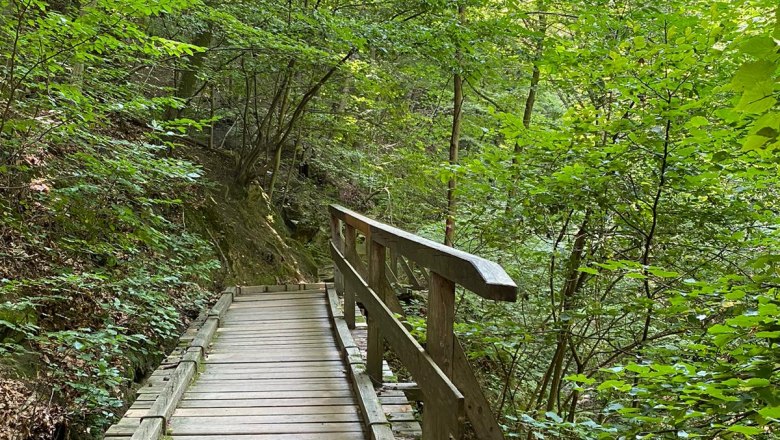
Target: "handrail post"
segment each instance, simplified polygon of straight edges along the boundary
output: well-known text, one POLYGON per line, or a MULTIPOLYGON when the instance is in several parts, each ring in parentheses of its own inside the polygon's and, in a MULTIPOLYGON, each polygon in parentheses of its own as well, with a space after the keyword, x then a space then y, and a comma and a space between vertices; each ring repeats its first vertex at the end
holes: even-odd
MULTIPOLYGON (((427 321, 426 350, 434 361, 449 378, 453 378, 454 334, 455 294, 455 284, 448 279, 434 272, 431 272, 431 283, 429 288, 427 321)), ((444 417, 438 412, 434 402, 427 400, 423 416, 423 439, 449 439, 450 427, 443 424, 444 417)))
MULTIPOLYGON (((330 221, 331 229, 331 238, 336 248, 343 252, 344 244, 341 235, 341 223, 339 219, 331 215, 330 221)), ((334 263, 334 283, 336 292, 343 294, 345 290, 343 275, 342 275, 334 263)))
POLYGON ((432 271, 428 297, 427 330, 427 350, 433 359, 448 377, 452 377, 453 368, 454 336, 455 290, 455 283, 432 271))
MULTIPOLYGON (((355 295, 355 286, 346 286, 348 287, 344 292, 344 317, 349 329, 355 329, 355 314, 356 316, 355 304, 356 300, 355 295)), ((351 258, 356 258, 356 231, 354 227, 346 223, 344 233, 344 241, 343 256, 344 254, 349 262, 351 258)), ((353 259, 351 264, 355 264, 353 259)))
MULTIPOLYGON (((370 312, 367 317, 368 330, 367 343, 367 359, 366 365, 367 373, 375 383, 382 383, 382 366, 384 350, 384 343, 380 328, 377 320, 372 317, 370 312)), ((369 250, 369 286, 376 292, 381 292, 381 284, 385 276, 385 270, 386 248, 367 236, 367 243, 369 250)))

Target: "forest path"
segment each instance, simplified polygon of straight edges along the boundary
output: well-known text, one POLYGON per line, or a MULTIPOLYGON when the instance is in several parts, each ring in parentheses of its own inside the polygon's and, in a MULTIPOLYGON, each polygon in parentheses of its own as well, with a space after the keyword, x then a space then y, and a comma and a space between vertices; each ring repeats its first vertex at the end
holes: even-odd
POLYGON ((155 439, 192 440, 196 439, 289 440, 368 439, 370 435, 363 414, 382 409, 375 397, 356 391, 352 369, 362 361, 346 357, 344 335, 339 335, 333 317, 334 300, 329 297, 326 284, 240 287, 226 293, 178 356, 163 365, 153 374, 149 384, 139 390, 139 397, 120 422, 108 429, 106 439, 155 439))

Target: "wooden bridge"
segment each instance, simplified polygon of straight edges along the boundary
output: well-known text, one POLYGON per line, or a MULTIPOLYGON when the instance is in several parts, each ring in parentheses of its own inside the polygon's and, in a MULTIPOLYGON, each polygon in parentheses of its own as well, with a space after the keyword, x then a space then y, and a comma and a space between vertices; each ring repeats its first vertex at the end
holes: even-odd
POLYGON ((109 429, 106 439, 156 440, 164 437, 175 440, 220 439, 332 440, 413 438, 434 439, 463 438, 467 419, 477 438, 487 440, 504 438, 453 331, 456 285, 492 300, 515 301, 517 287, 498 264, 442 245, 373 220, 339 206, 330 206, 335 283, 227 288, 213 308, 201 316, 182 338, 180 347, 153 374, 121 421, 109 429), (428 291, 427 342, 424 348, 412 337, 402 320, 403 311, 395 289, 401 283, 428 291), (398 384, 390 373, 386 355, 415 381, 398 384), (414 415, 406 399, 419 403, 414 415), (422 419, 421 432, 416 419, 422 419))

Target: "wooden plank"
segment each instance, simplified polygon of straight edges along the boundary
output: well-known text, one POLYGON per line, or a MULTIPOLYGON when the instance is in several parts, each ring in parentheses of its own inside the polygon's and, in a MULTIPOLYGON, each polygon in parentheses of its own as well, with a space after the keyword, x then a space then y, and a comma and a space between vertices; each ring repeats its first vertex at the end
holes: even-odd
POLYGON ((309 371, 278 371, 256 372, 233 373, 224 371, 219 371, 207 373, 203 373, 199 376, 201 380, 218 380, 223 381, 246 380, 272 380, 289 379, 298 380, 328 378, 342 378, 346 379, 347 375, 345 370, 325 370, 320 369, 309 371))
POLYGON ((408 401, 405 396, 381 396, 380 394, 379 399, 380 403, 384 406, 389 405, 401 405, 408 404, 408 401))
POLYGON ((242 400, 265 399, 294 399, 307 398, 311 399, 322 398, 344 398, 353 396, 351 390, 300 390, 296 391, 257 391, 235 392, 186 392, 182 400, 242 400))
POLYGON ((241 288, 241 297, 254 296, 262 296, 285 295, 296 295, 302 293, 321 293, 325 292, 324 284, 320 285, 324 287, 316 287, 310 288, 303 284, 288 284, 289 288, 288 290, 282 289, 286 286, 268 286, 268 292, 254 292, 249 288, 245 286, 241 288))
POLYGON ((289 345, 294 346, 297 344, 316 343, 328 345, 334 342, 333 337, 329 335, 320 333, 304 334, 299 335, 293 334, 274 334, 254 335, 234 336, 220 337, 218 342, 212 342, 212 346, 215 347, 219 344, 247 346, 242 344, 261 346, 266 345, 284 345, 283 342, 287 340, 289 345))
MULTIPOLYGON (((284 411, 288 409, 293 412, 302 407, 321 407, 352 406, 357 408, 355 399, 352 396, 348 398, 325 398, 313 400, 308 398, 286 399, 248 399, 231 401, 227 400, 182 400, 176 410, 185 409, 194 409, 213 410, 242 408, 275 411, 284 411)), ((131 408, 134 411, 147 411, 153 401, 136 401, 131 408)))
MULTIPOLYGON (((344 247, 344 240, 342 237, 342 231, 341 224, 337 218, 330 217, 331 239, 335 246, 343 251, 344 247)), ((339 292, 343 292, 343 279, 341 275, 338 270, 334 267, 334 279, 336 288, 339 292)))
MULTIPOLYGON (((132 440, 144 440, 157 439, 163 434, 164 422, 168 420, 177 406, 196 371, 196 364, 192 362, 186 362, 179 365, 171 376, 171 380, 164 386, 159 394, 140 394, 138 400, 143 400, 142 397, 149 396, 151 401, 149 410, 145 416, 154 418, 142 418, 139 425, 132 430, 132 440)), ((202 351, 198 350, 189 354, 186 358, 197 362, 202 356, 202 351)), ((216 328, 216 324, 204 327, 198 333, 209 333, 213 334, 216 328)), ((211 322, 216 322, 216 318, 209 318, 211 322)), ((202 339, 209 339, 207 334, 202 339)))
POLYGON ((174 414, 174 417, 194 417, 207 416, 211 417, 224 416, 254 416, 277 415, 306 415, 329 414, 351 414, 361 416, 356 405, 332 405, 330 406, 268 407, 232 408, 178 408, 174 414))
POLYGON ((253 345, 247 344, 241 348, 229 347, 221 352, 214 350, 210 351, 208 358, 212 360, 220 359, 226 355, 231 354, 238 356, 258 356, 265 357, 268 355, 279 355, 288 354, 291 356, 306 356, 338 354, 338 348, 332 341, 328 344, 309 346, 304 349, 303 347, 279 345, 259 344, 253 345))
MULTIPOLYGON (((229 367, 230 371, 234 371, 237 373, 248 373, 252 371, 257 372, 290 371, 307 371, 318 370, 337 371, 342 370, 346 367, 340 359, 338 360, 304 361, 282 361, 259 363, 256 364, 238 363, 229 367)), ((208 365, 202 374, 210 374, 213 370, 208 365)), ((219 372, 226 372, 224 369, 219 372)))
MULTIPOLYGON (((174 411, 181 400, 184 393, 195 374, 196 365, 202 361, 204 352, 216 332, 219 321, 218 316, 210 316, 196 334, 191 344, 191 350, 186 353, 181 360, 191 361, 180 363, 171 375, 170 379, 162 388, 159 395, 140 394, 139 401, 141 396, 150 396, 154 399, 146 416, 142 416, 139 427, 132 432, 131 440, 140 440, 157 439, 162 433, 165 421, 169 420, 174 411)), ((222 297, 233 298, 227 294, 222 297)))
POLYGON ((331 339, 293 339, 285 343, 280 341, 268 342, 258 342, 252 339, 245 341, 237 342, 221 341, 219 345, 214 345, 209 351, 210 353, 231 352, 243 349, 248 350, 278 350, 291 345, 302 350, 324 348, 333 349, 337 348, 336 343, 331 339))
POLYGON ((235 297, 243 296, 254 293, 262 293, 267 291, 268 286, 264 285, 259 285, 255 286, 240 286, 240 293, 235 297))
POLYGON ((306 305, 302 304, 298 305, 291 305, 272 307, 265 307, 259 306, 251 307, 231 308, 227 316, 255 315, 258 316, 272 316, 280 314, 295 314, 305 316, 311 313, 320 311, 327 308, 324 303, 318 304, 310 304, 306 305))
MULTIPOLYGON (((219 435, 218 440, 361 440, 366 439, 362 433, 350 432, 340 432, 338 433, 308 433, 280 434, 276 433, 272 434, 227 435, 219 435)), ((196 436, 187 436, 175 435, 170 437, 170 440, 204 440, 204 437, 200 435, 196 436)))
POLYGON ((323 303, 321 306, 313 307, 304 307, 286 308, 282 309, 278 308, 271 308, 260 310, 251 309, 231 311, 227 314, 230 320, 237 319, 255 318, 251 320, 262 320, 269 319, 273 320, 284 319, 280 316, 290 316, 286 319, 293 319, 322 318, 327 309, 323 303))
MULTIPOLYGON (((178 361, 184 356, 189 345, 202 329, 208 314, 204 311, 194 320, 180 338, 179 345, 184 347, 177 347, 174 351, 177 355, 168 357, 153 374, 154 379, 165 379, 157 389, 162 390, 169 382, 178 365, 178 361), (174 362, 174 364, 168 364, 165 362, 174 362)), ((162 433, 162 420, 158 422, 145 422, 145 432, 142 436, 147 435, 152 437, 162 433)), ((155 402, 151 401, 131 405, 131 409, 141 408, 145 416, 148 412, 150 407, 155 402)), ((108 434, 112 438, 121 438, 130 439, 131 435, 125 436, 115 436, 108 434)), ((136 427, 141 427, 138 419, 135 420, 136 427)), ((226 292, 232 290, 226 288, 226 292)), ((121 419, 118 423, 122 423, 121 419)))
POLYGON ((288 424, 311 423, 357 423, 361 422, 361 416, 356 412, 351 412, 347 413, 324 413, 296 415, 292 414, 264 415, 235 415, 213 416, 177 416, 172 419, 171 426, 174 432, 178 431, 178 427, 185 425, 208 424, 216 426, 223 425, 262 424, 288 424))
POLYGON ((227 322, 220 329, 220 334, 232 331, 238 331, 250 333, 253 332, 259 332, 271 330, 279 330, 280 328, 288 330, 295 329, 329 329, 330 325, 327 319, 296 320, 281 320, 270 323, 254 323, 232 322, 227 322))
MULTIPOLYGON (((343 376, 338 375, 334 377, 318 377, 302 378, 298 377, 290 378, 283 378, 274 377, 255 379, 241 379, 240 381, 250 384, 255 383, 259 384, 264 383, 268 384, 272 383, 277 384, 316 383, 346 383, 343 376)), ((194 386, 203 383, 208 383, 225 382, 226 379, 209 377, 201 374, 193 385, 194 386)), ((284 371, 280 371, 279 373, 284 373, 284 371)))
POLYGON ((243 425, 219 425, 194 423, 185 425, 181 424, 171 430, 170 435, 218 435, 220 436, 232 434, 278 434, 319 433, 338 432, 336 433, 355 432, 364 432, 364 427, 359 423, 305 423, 289 424, 285 423, 267 424, 243 425))
POLYGON ((324 304, 323 298, 316 298, 286 299, 280 299, 272 301, 249 301, 233 302, 228 310, 257 309, 270 309, 280 307, 290 307, 290 308, 311 306, 324 304))
POLYGON ((299 292, 295 293, 283 292, 285 293, 273 294, 268 294, 245 296, 238 296, 233 300, 237 303, 259 303, 266 302, 283 301, 311 299, 323 298, 323 292, 299 292))
POLYGON ((389 282, 392 284, 398 284, 398 280, 397 277, 394 272, 389 263, 386 260, 385 265, 385 272, 389 282))
POLYGON ((254 407, 285 407, 310 406, 356 405, 355 397, 350 395, 349 397, 326 397, 314 399, 310 397, 281 399, 275 398, 266 398, 231 400, 217 399, 181 400, 179 408, 231 408, 254 407))
MULTIPOLYGON (((288 415, 284 414, 253 416, 208 416, 186 417, 181 416, 173 418, 168 427, 168 431, 176 433, 185 430, 197 430, 207 432, 213 429, 220 433, 229 432, 232 427, 243 426, 246 433, 261 433, 265 430, 258 429, 256 425, 288 425, 284 431, 296 432, 297 427, 289 425, 310 424, 343 424, 353 429, 354 425, 361 422, 360 414, 354 413, 328 413, 318 414, 288 415)), ((121 423, 114 425, 108 433, 112 435, 132 435, 141 420, 126 418, 121 423)))
MULTIPOLYGON (((243 383, 252 386, 263 384, 273 385, 282 384, 328 383, 341 384, 348 383, 345 381, 346 375, 332 372, 328 372, 328 375, 324 375, 320 377, 288 377, 290 378, 280 377, 244 378, 241 374, 225 375, 216 378, 211 375, 199 375, 196 385, 221 383, 219 384, 243 383)), ((148 382, 150 388, 160 386, 166 382, 157 378, 148 382)))
MULTIPOLYGON (((292 379, 290 380, 327 378, 331 377, 338 378, 346 374, 345 366, 338 369, 322 368, 315 368, 304 371, 299 371, 296 369, 290 368, 280 371, 264 370, 257 370, 236 372, 228 371, 224 369, 201 373, 199 376, 206 380, 237 380, 243 377, 243 380, 277 380, 292 379)), ((233 369, 233 365, 224 365, 228 369, 233 369)))
MULTIPOLYGON (((392 412, 386 415, 388 419, 391 423, 393 422, 406 421, 412 422, 417 422, 415 415, 412 411, 398 411, 396 412, 392 412)), ((410 408, 407 404, 405 407, 410 408)))
POLYGON ((275 315, 269 314, 265 315, 242 314, 232 316, 227 323, 230 327, 256 324, 265 325, 273 324, 280 321, 286 321, 295 320, 300 321, 302 325, 310 321, 314 321, 330 317, 325 310, 317 312, 313 312, 309 315, 301 313, 280 313, 275 315))
POLYGON ((221 381, 215 382, 209 382, 199 381, 191 386, 188 390, 188 393, 211 393, 244 392, 303 391, 342 391, 351 392, 350 384, 342 380, 337 382, 312 382, 282 383, 275 382, 269 383, 263 383, 240 381, 233 381, 226 383, 221 381))
POLYGON ((293 329, 279 328, 268 328, 262 329, 254 328, 246 329, 219 328, 217 334, 217 341, 233 338, 255 338, 259 339, 266 338, 283 338, 299 336, 320 336, 325 337, 331 335, 328 328, 319 326, 314 328, 297 328, 293 329))
POLYGON ((316 308, 325 306, 325 301, 319 298, 315 301, 303 300, 288 300, 268 301, 248 302, 237 303, 228 310, 235 313, 243 311, 246 312, 252 312, 265 313, 283 311, 281 310, 292 311, 316 308))
POLYGON ((279 352, 269 353, 259 350, 255 353, 218 353, 210 354, 204 363, 208 364, 227 363, 261 363, 274 362, 297 361, 309 361, 338 360, 342 359, 339 352, 335 351, 314 353, 308 352, 279 352))

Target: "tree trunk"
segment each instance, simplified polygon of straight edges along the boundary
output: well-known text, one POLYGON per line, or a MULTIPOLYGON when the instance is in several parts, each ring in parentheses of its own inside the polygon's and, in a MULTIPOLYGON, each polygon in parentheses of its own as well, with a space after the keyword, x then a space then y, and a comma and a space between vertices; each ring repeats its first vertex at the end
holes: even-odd
MULTIPOLYGON (((538 86, 540 79, 540 72, 539 63, 542 57, 544 48, 544 42, 547 26, 546 14, 540 14, 538 18, 537 27, 537 32, 540 33, 536 42, 532 71, 529 87, 525 102, 522 122, 525 129, 529 129, 535 104, 538 86)), ((514 146, 514 154, 512 158, 512 168, 515 169, 519 160, 519 156, 522 151, 522 146, 520 142, 516 142, 514 146)), ((516 193, 514 184, 509 190, 506 208, 507 213, 509 211, 516 193)))
MULTIPOLYGON (((181 76, 178 82, 175 93, 175 97, 186 100, 190 100, 195 92, 195 87, 197 83, 197 73, 202 67, 206 57, 206 52, 197 52, 190 56, 186 67, 180 73, 181 76)), ((196 34, 193 40, 193 44, 198 46, 205 47, 209 47, 212 37, 212 32, 210 28, 196 34)), ((176 109, 172 107, 168 107, 164 116, 165 120, 177 119, 182 113, 184 109, 176 109)))
MULTIPOLYGON (((463 79, 460 71, 462 57, 460 47, 456 51, 457 70, 453 77, 454 87, 453 110, 453 119, 449 150, 449 164, 452 166, 458 163, 459 144, 461 128, 463 97, 463 79)), ((448 181, 447 198, 447 214, 445 226, 445 237, 444 244, 448 246, 453 246, 454 238, 455 216, 455 200, 456 178, 453 174, 448 181)), ((458 8, 458 19, 462 25, 465 21, 465 7, 461 5, 458 8)))
MULTIPOLYGON (((538 398, 538 404, 542 403, 545 395, 547 395, 546 410, 550 411, 554 410, 561 384, 563 373, 563 368, 571 326, 568 321, 558 320, 559 327, 556 342, 556 351, 545 374, 538 398), (550 392, 546 392, 548 382, 550 386, 550 392)), ((581 276, 587 275, 578 271, 585 253, 585 247, 588 230, 589 213, 587 213, 576 235, 566 268, 566 278, 561 294, 561 305, 562 313, 571 310, 574 297, 583 284, 581 276)))
MULTIPOLYGON (((289 119, 283 123, 281 119, 270 144, 265 148, 273 148, 275 153, 274 160, 278 156, 280 161, 283 148, 296 124, 301 118, 308 104, 318 93, 322 87, 342 65, 350 59, 355 53, 355 49, 352 49, 307 91, 295 107, 289 119)), ((258 141, 249 152, 240 158, 236 178, 237 183, 241 186, 247 186, 253 177, 252 171, 263 150, 263 136, 259 134, 258 141)), ((275 104, 271 103, 272 108, 267 112, 260 130, 261 133, 266 124, 272 124, 275 104)), ((277 98, 280 102, 283 95, 277 94, 277 98)), ((286 93, 286 84, 285 89, 280 91, 286 93)))

